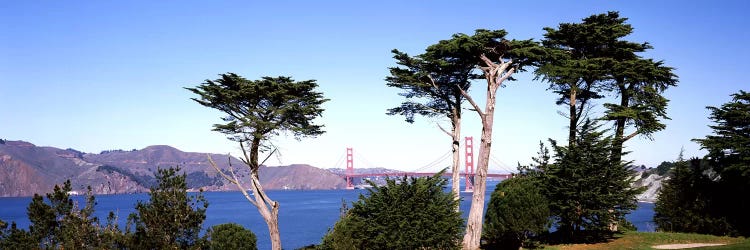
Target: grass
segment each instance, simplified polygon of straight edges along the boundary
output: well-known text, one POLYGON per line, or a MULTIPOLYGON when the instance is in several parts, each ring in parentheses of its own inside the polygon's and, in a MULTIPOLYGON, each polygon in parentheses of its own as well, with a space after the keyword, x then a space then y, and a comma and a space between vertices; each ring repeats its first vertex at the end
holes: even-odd
POLYGON ((548 245, 543 249, 558 250, 587 250, 610 249, 654 249, 651 247, 655 245, 670 244, 697 243, 722 243, 728 245, 720 246, 694 248, 690 249, 720 249, 724 250, 739 249, 750 249, 750 239, 746 238, 742 238, 724 237, 708 235, 680 233, 665 233, 659 232, 655 233, 635 232, 628 232, 624 234, 617 235, 615 239, 605 243, 591 244, 548 245))

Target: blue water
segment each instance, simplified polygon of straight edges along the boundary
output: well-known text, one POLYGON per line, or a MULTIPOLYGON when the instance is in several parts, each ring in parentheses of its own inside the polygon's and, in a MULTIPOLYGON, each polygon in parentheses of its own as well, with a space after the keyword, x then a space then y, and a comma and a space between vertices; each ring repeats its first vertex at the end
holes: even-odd
MULTIPOLYGON (((322 237, 331 226, 338 220, 343 199, 349 204, 357 199, 360 193, 366 193, 366 190, 320 190, 302 191, 268 191, 268 196, 280 203, 280 211, 279 220, 282 244, 285 249, 293 249, 320 242, 322 237)), ((248 202, 240 192, 209 192, 204 194, 209 203, 204 227, 231 222, 240 224, 253 231, 258 236, 258 249, 270 249, 270 243, 266 224, 258 213, 257 209, 248 202)), ((96 215, 102 222, 106 220, 109 211, 115 211, 118 216, 118 222, 123 230, 128 215, 134 211, 134 206, 138 200, 148 201, 148 194, 123 194, 121 195, 97 195, 96 215)), ((15 221, 19 227, 26 228, 30 223, 26 215, 26 208, 31 200, 30 196, 19 198, 0 198, 0 218, 6 222, 15 221)), ((639 208, 626 217, 638 227, 639 231, 653 231, 653 204, 645 203, 640 203, 639 208)), ((468 211, 470 204, 471 193, 462 193, 461 211, 468 211)), ((489 196, 496 183, 489 183, 486 201, 490 200, 489 196)), ((81 205, 83 201, 83 196, 76 196, 81 205)))

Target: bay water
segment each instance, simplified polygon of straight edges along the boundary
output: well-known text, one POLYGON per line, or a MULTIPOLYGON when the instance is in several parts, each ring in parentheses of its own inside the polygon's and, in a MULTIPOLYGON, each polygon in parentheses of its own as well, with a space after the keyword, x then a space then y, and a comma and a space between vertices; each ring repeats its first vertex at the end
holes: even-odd
MULTIPOLYGON (((270 190, 267 195, 280 203, 279 222, 282 244, 285 249, 294 249, 313 244, 318 244, 325 233, 338 220, 343 201, 351 207, 351 202, 356 201, 360 194, 367 194, 367 190, 270 190)), ((260 216, 256 208, 251 205, 240 192, 207 192, 203 194, 209 202, 204 228, 223 223, 237 223, 253 231, 258 239, 258 249, 270 249, 269 234, 265 222, 260 216)), ((118 217, 120 228, 124 231, 127 216, 134 211, 135 204, 139 201, 148 201, 149 197, 147 193, 137 194, 95 195, 97 204, 95 214, 103 223, 110 211, 114 211, 118 217)), ((11 198, 0 198, 0 219, 7 222, 14 221, 22 228, 27 228, 30 223, 26 214, 26 209, 31 201, 31 197, 15 197, 11 198)), ((627 219, 637 226, 639 231, 653 231, 653 204, 640 202, 638 208, 628 215, 627 219)), ((466 219, 471 199, 471 193, 461 193, 462 200, 460 205, 466 219)), ((489 196, 498 182, 490 182, 485 201, 489 201, 489 196)), ((80 205, 84 204, 83 196, 74 196, 80 205)))

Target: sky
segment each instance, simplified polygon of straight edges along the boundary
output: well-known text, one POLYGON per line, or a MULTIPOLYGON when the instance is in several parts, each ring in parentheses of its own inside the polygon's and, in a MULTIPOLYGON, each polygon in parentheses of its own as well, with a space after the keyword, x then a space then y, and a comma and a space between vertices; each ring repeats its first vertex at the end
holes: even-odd
MULTIPOLYGON (((707 106, 718 106, 730 100, 730 94, 750 88, 745 72, 750 68, 748 1, 368 1, 15 1, 0 1, 0 138, 93 153, 114 149, 141 149, 150 145, 170 145, 183 151, 239 154, 239 146, 211 128, 223 114, 192 101, 193 94, 184 89, 218 77, 220 73, 233 72, 252 80, 265 76, 290 76, 297 80, 315 79, 328 101, 323 116, 315 121, 325 126, 326 134, 298 141, 284 135, 273 139, 280 152, 265 163, 269 165, 309 164, 320 168, 345 167, 342 159, 348 146, 354 148, 355 167, 382 167, 409 171, 431 165, 448 167, 448 160, 430 164, 450 152, 450 138, 438 129, 436 123, 448 124, 445 120, 419 118, 411 125, 400 116, 386 116, 385 110, 403 102, 398 89, 387 87, 384 79, 395 62, 390 51, 395 48, 413 55, 422 53, 426 47, 457 33, 472 34, 475 29, 505 29, 510 39, 543 39, 543 27, 556 27, 559 23, 578 22, 591 15, 617 10, 635 29, 626 40, 651 43, 655 48, 641 55, 674 67, 680 84, 663 93, 669 100, 667 128, 653 135, 652 139, 637 137, 625 143, 630 153, 625 158, 637 165, 654 167, 663 161, 675 160, 682 148, 686 157, 700 157, 706 153, 692 140, 710 134, 707 106)), ((567 119, 558 114, 564 107, 554 105, 556 96, 546 90, 549 84, 534 80, 529 72, 517 74, 518 79, 498 91, 490 170, 513 170, 517 163, 526 164, 537 154, 539 142, 550 138, 565 142, 567 119)), ((475 137, 475 152, 479 152, 480 118, 466 110, 462 135, 475 137)), ((483 82, 479 81, 470 92, 483 107, 483 82)))

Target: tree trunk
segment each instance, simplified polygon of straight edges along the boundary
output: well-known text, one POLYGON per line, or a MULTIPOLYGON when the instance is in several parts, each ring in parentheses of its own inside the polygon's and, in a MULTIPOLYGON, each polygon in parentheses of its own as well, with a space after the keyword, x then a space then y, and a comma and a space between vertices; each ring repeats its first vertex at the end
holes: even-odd
POLYGON ((485 196, 486 188, 486 179, 491 147, 491 140, 493 119, 491 115, 494 110, 494 96, 491 101, 493 111, 487 112, 487 117, 483 122, 483 126, 480 145, 477 171, 474 180, 474 188, 472 196, 472 203, 467 221, 466 233, 464 237, 464 249, 471 249, 469 250, 479 249, 481 238, 485 196))
POLYGON ((474 185, 472 197, 472 203, 467 220, 466 233, 463 240, 463 248, 470 250, 480 249, 481 243, 481 238, 485 196, 486 188, 486 179, 491 149, 492 134, 494 119, 494 114, 496 98, 496 91, 499 84, 496 80, 496 75, 487 75, 488 83, 486 103, 484 114, 479 113, 482 121, 482 131, 477 168, 474 180, 474 185))
POLYGON ((267 224, 271 243, 271 249, 276 250, 282 250, 278 221, 279 203, 270 199, 266 194, 260 184, 258 170, 259 170, 258 157, 260 143, 260 139, 253 139, 250 151, 250 156, 247 163, 249 163, 251 170, 250 177, 251 175, 251 189, 254 195, 255 203, 254 203, 262 217, 267 224))
POLYGON ((451 171, 452 175, 452 191, 454 196, 454 200, 456 200, 456 211, 460 211, 460 153, 460 144, 461 128, 460 117, 456 115, 454 110, 453 122, 452 139, 452 145, 453 163, 451 171))
POLYGON ((577 87, 572 85, 571 84, 569 102, 570 107, 569 108, 569 134, 568 143, 569 147, 574 145, 575 143, 577 123, 578 123, 578 115, 576 109, 577 87))
POLYGON ((462 90, 462 94, 470 102, 481 118, 483 128, 482 130, 478 162, 475 178, 472 202, 467 221, 466 232, 463 239, 463 250, 472 250, 479 249, 481 245, 481 239, 486 187, 486 180, 491 149, 492 132, 493 128, 497 89, 501 86, 502 82, 507 79, 515 72, 516 68, 511 66, 513 63, 511 59, 505 62, 495 63, 483 54, 479 58, 485 63, 486 67, 481 67, 487 82, 486 104, 483 113, 473 99, 466 92, 462 90))
MULTIPOLYGON (((619 163, 621 160, 622 153, 624 141, 624 131, 626 124, 626 117, 618 117, 615 122, 615 134, 612 146, 611 158, 613 162, 619 163)), ((630 97, 629 92, 623 84, 619 84, 619 88, 621 93, 621 107, 625 108, 629 107, 629 103, 630 97)))
POLYGON ((267 224, 268 229, 271 242, 271 249, 276 250, 281 250, 281 244, 278 221, 279 203, 268 198, 261 185, 260 185, 258 176, 257 173, 251 173, 252 189, 255 199, 255 203, 261 216, 267 224))

